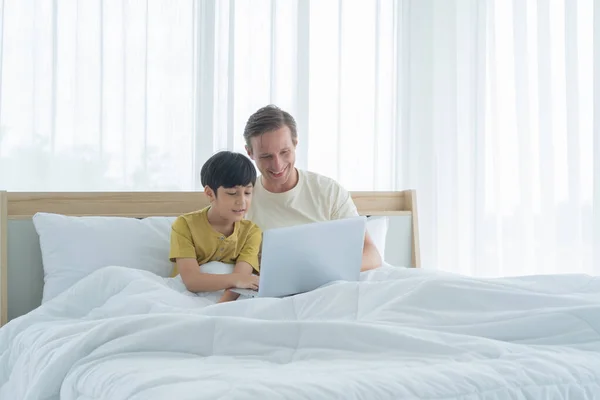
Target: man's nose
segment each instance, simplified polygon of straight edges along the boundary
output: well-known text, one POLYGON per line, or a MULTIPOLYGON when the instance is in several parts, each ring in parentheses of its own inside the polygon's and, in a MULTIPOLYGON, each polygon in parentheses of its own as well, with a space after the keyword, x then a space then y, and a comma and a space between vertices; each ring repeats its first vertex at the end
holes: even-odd
POLYGON ((273 169, 277 170, 274 172, 280 172, 280 168, 282 165, 282 161, 280 157, 277 156, 273 158, 273 169))

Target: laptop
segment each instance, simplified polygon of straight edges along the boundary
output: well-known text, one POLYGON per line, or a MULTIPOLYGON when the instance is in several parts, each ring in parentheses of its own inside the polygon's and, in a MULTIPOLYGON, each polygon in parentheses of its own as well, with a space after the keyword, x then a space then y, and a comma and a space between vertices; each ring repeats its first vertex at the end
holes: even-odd
POLYGON ((229 289, 232 291, 248 297, 284 297, 307 292, 338 281, 359 281, 366 227, 366 216, 355 217, 267 230, 263 232, 259 287, 257 291, 249 289, 229 289))

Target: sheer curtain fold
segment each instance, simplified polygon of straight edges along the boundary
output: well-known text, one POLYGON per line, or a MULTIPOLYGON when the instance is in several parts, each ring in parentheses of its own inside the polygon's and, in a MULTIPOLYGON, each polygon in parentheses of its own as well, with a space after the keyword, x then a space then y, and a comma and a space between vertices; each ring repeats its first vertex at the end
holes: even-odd
POLYGON ((396 190, 414 187, 418 191, 423 265, 478 276, 565 272, 598 273, 593 250, 600 245, 598 202, 600 198, 598 83, 600 0, 446 0, 312 0, 100 1, 53 0, 24 2, 0 0, 0 188, 11 190, 57 191, 64 190, 200 190, 199 167, 216 150, 227 149, 244 152, 243 128, 250 113, 271 102, 291 112, 297 118, 299 135, 297 165, 333 177, 350 190, 396 190))
POLYGON ((0 186, 9 190, 144 190, 153 189, 174 190, 189 186, 192 179, 192 135, 194 120, 193 100, 195 91, 192 83, 194 68, 192 44, 195 38, 191 16, 194 3, 180 1, 167 4, 147 1, 125 2, 111 0, 88 2, 57 0, 52 2, 40 1, 23 2, 3 1, 2 28, 2 72, 0 122, 0 186))
POLYGON ((600 76, 600 0, 594 0, 593 5, 593 12, 590 12, 589 7, 585 11, 593 16, 593 27, 589 27, 589 17, 584 19, 588 22, 587 28, 585 33, 593 37, 592 42, 588 48, 592 47, 591 55, 588 54, 591 67, 589 72, 593 73, 593 95, 588 97, 589 101, 587 110, 589 115, 593 117, 593 140, 587 142, 588 146, 593 148, 593 159, 590 163, 593 167, 593 184, 591 185, 593 206, 593 218, 588 219, 589 223, 593 225, 584 231, 593 235, 593 246, 591 251, 592 255, 590 264, 592 264, 595 272, 600 268, 596 265, 600 262, 600 155, 600 123, 600 79, 596 78, 600 76))
POLYGON ((476 217, 476 229, 483 233, 484 248, 478 248, 477 262, 471 266, 471 273, 478 275, 515 275, 541 272, 597 272, 590 256, 593 240, 586 226, 591 218, 592 203, 591 186, 593 149, 590 145, 592 111, 587 107, 592 93, 591 54, 592 1, 564 2, 540 0, 527 2, 487 1, 486 26, 486 90, 485 131, 477 131, 478 139, 485 141, 481 165, 485 172, 482 181, 484 197, 479 206, 484 212, 476 217))

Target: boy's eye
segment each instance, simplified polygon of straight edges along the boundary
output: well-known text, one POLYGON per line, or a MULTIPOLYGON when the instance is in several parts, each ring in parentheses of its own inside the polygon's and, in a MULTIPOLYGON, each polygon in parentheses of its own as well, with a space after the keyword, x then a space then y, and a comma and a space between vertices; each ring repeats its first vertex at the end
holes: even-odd
POLYGON ((247 195, 251 195, 253 193, 249 192, 244 193, 247 195))
POLYGON ((228 192, 228 194, 232 196, 236 195, 236 192, 228 192))

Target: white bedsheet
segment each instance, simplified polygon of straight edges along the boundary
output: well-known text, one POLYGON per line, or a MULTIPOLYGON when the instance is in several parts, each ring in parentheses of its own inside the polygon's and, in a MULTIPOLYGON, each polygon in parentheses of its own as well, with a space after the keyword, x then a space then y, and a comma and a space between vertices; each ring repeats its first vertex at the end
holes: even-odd
POLYGON ((490 280, 480 280, 422 270, 385 267, 363 274, 361 283, 341 283, 287 299, 249 299, 215 306, 215 296, 196 296, 184 291, 180 282, 132 269, 109 267, 92 274, 60 296, 0 329, 0 399, 132 399, 372 399, 600 399, 600 279, 586 276, 545 276, 490 280))

